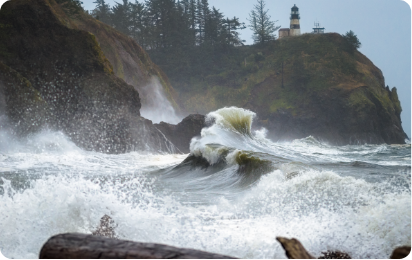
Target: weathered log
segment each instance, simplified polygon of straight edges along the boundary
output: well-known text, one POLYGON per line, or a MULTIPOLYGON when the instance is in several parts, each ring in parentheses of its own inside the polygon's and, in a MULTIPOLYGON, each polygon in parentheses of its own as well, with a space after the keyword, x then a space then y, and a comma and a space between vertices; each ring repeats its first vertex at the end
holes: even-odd
POLYGON ((405 258, 409 255, 411 251, 411 247, 409 246, 405 246, 396 248, 395 249, 390 257, 390 259, 401 259, 405 258))
POLYGON ((286 252, 286 256, 290 259, 314 259, 316 258, 309 254, 303 246, 298 240, 294 238, 290 239, 282 237, 275 238, 279 241, 286 252))
POLYGON ((233 257, 191 249, 179 248, 161 244, 135 242, 104 237, 77 233, 69 233, 65 234, 61 234, 51 237, 43 246, 40 252, 39 259, 96 259, 100 258, 111 259, 198 259, 233 259, 233 257))

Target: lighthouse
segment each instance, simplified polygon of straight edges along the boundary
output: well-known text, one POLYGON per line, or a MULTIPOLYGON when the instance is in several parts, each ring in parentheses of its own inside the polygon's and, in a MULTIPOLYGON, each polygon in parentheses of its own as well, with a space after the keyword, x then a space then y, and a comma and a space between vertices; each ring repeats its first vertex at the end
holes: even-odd
POLYGON ((300 29, 300 21, 299 8, 295 5, 291 8, 290 25, 290 36, 297 36, 301 34, 300 29))

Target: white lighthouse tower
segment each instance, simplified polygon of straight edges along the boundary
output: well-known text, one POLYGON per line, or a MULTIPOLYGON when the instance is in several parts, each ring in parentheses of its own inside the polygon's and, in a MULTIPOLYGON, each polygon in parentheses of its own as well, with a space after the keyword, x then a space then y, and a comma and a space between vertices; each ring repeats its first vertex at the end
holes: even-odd
POLYGON ((300 19, 299 10, 295 3, 295 5, 291 8, 290 25, 290 36, 297 36, 301 34, 300 29, 300 19))

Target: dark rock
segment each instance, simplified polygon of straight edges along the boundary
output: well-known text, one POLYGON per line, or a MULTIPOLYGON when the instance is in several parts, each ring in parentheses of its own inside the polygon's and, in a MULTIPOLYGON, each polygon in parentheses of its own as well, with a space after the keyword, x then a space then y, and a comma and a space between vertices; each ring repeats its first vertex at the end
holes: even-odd
MULTIPOLYGON (((49 112, 47 104, 42 98, 39 92, 33 88, 30 82, 16 71, 0 62, 0 116, 5 116, 8 120, 8 124, 17 136, 23 136, 29 133, 37 131, 45 124, 49 112)), ((3 120, 0 128, 5 127, 5 123, 3 120)))
POLYGON ((328 251, 326 252, 322 252, 322 256, 321 256, 317 259, 351 259, 351 257, 346 253, 338 251, 328 251))
POLYGON ((166 137, 169 140, 183 153, 190 153, 190 142, 193 137, 200 135, 202 129, 206 126, 205 121, 205 116, 198 114, 191 114, 185 118, 179 123, 176 125, 169 124, 164 122, 160 122, 159 124, 155 124, 155 127, 159 129, 166 137))
POLYGON ((103 53, 94 35, 86 31, 79 30, 73 22, 65 13, 61 6, 52 0, 16 0, 5 2, 0 11, 0 62, 3 64, 0 69, 1 92, 5 97, 7 116, 19 133, 32 132, 44 127, 62 131, 77 145, 85 149, 108 153, 121 153, 134 150, 171 151, 173 147, 153 125, 151 121, 140 117, 141 104, 139 94, 136 90, 114 74, 112 66, 103 53), (14 89, 7 86, 17 81, 21 82, 14 89), (31 123, 34 127, 28 127, 31 123))
POLYGON ((399 247, 395 249, 392 253, 390 257, 390 259, 401 259, 405 258, 409 255, 411 251, 411 247, 409 246, 402 246, 404 247, 399 247))
POLYGON ((401 144, 405 143, 406 135, 402 129, 400 117, 401 110, 397 94, 395 87, 389 93, 383 88, 377 90, 371 87, 365 86, 354 89, 330 89, 317 93, 313 93, 309 96, 303 112, 297 115, 293 115, 289 110, 280 110, 268 116, 266 126, 269 130, 269 137, 275 140, 292 140, 298 138, 304 138, 310 135, 321 141, 324 141, 334 145, 359 144, 379 144, 383 143, 394 144, 401 144))

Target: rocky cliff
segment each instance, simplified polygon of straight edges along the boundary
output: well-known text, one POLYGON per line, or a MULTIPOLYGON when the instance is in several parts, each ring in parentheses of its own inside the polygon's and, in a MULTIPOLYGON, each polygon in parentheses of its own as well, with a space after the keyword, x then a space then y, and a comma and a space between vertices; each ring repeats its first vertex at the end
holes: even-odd
MULTIPOLYGON (((105 55, 95 35, 78 27, 70 15, 80 17, 83 13, 67 12, 53 0, 13 0, 5 3, 0 10, 0 88, 2 113, 6 115, 16 134, 21 135, 46 127, 63 131, 78 145, 86 149, 112 153, 124 152, 139 149, 159 151, 168 151, 174 148, 153 125, 150 121, 140 117, 139 111, 141 104, 138 92, 121 78, 117 77, 112 65, 105 55)), ((155 73, 155 69, 148 71, 141 69, 141 73, 145 74, 155 73)), ((122 38, 117 37, 119 44, 123 45, 122 38)), ((141 82, 145 81, 148 77, 141 77, 141 82)), ((135 81, 139 80, 138 72, 135 81)))
POLYGON ((153 107, 158 106, 154 91, 152 91, 153 85, 153 76, 159 81, 168 100, 177 112, 180 108, 176 101, 176 93, 170 83, 168 78, 158 66, 152 62, 148 54, 131 38, 117 31, 104 23, 97 20, 91 16, 81 13, 69 15, 73 27, 90 32, 95 36, 102 51, 111 64, 115 75, 134 87, 140 94, 141 101, 143 106, 153 107))
MULTIPOLYGON (((213 74, 191 79, 190 88, 178 89, 181 100, 186 110, 204 113, 226 106, 235 106, 247 108, 257 113, 258 117, 255 121, 257 125, 267 127, 271 138, 275 140, 290 140, 311 135, 323 141, 338 145, 351 144, 376 143, 401 144, 407 137, 402 128, 400 119, 401 107, 395 88, 386 87, 382 73, 370 60, 361 53, 350 48, 347 41, 339 34, 332 33, 320 35, 306 34, 297 37, 290 37, 275 41, 265 46, 247 46, 239 48, 235 54, 226 58, 231 61, 219 74, 213 74)), ((172 83, 184 80, 172 77, 172 83)))

